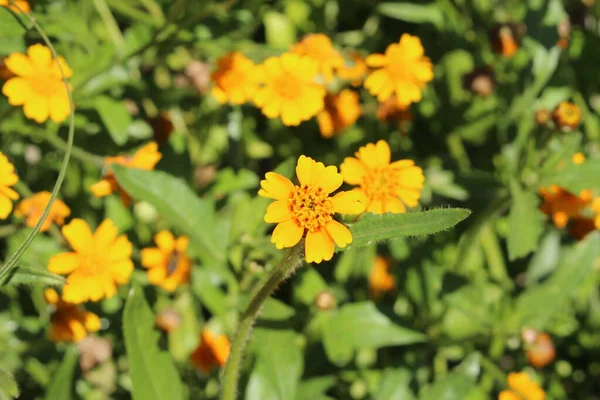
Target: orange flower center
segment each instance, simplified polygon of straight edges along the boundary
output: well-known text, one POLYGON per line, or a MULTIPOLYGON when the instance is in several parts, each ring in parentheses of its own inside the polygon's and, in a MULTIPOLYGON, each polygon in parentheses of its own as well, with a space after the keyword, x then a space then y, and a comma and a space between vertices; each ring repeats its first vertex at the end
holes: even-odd
POLYGON ((80 264, 79 271, 80 273, 89 277, 93 276, 97 276, 103 273, 105 266, 109 265, 110 261, 108 260, 108 256, 105 251, 99 251, 105 249, 91 249, 87 252, 83 252, 79 253, 80 257, 80 264))
POLYGON ((52 97, 60 93, 61 90, 65 91, 64 83, 53 74, 39 72, 27 78, 33 90, 40 95, 44 97, 52 97))
POLYGON ((299 97, 299 94, 301 90, 301 85, 299 85, 297 80, 290 74, 284 74, 277 78, 273 82, 273 87, 274 91, 278 94, 278 96, 286 100, 293 100, 299 97))
POLYGON ((361 186, 369 199, 379 199, 383 200, 392 197, 396 197, 396 193, 399 180, 398 169, 386 167, 384 168, 375 168, 369 171, 369 173, 364 176, 361 186))
POLYGON ((302 186, 295 186, 295 190, 289 200, 291 212, 297 223, 302 227, 312 232, 317 230, 333 219, 333 206, 331 200, 326 192, 320 187, 309 187, 307 184, 302 186))

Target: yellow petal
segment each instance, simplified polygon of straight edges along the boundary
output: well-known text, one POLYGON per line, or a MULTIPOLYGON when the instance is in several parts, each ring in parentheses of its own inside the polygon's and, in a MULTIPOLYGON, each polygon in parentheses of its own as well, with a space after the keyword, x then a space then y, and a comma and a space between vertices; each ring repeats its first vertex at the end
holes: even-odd
POLYGON ((29 58, 25 54, 19 53, 14 53, 5 59, 5 64, 8 69, 12 72, 18 76, 26 77, 32 75, 34 72, 29 58))
POLYGON ((80 258, 77 253, 71 252, 65 252, 53 256, 49 259, 48 268, 49 271, 56 274, 68 274, 78 268, 80 264, 80 258))
POLYGON ((163 252, 158 248, 146 248, 141 250, 141 263, 143 267, 148 268, 152 268, 156 266, 164 265, 167 261, 163 252))
POLYGON ((173 235, 168 231, 164 230, 155 235, 154 240, 157 245, 163 252, 168 254, 174 251, 175 245, 175 240, 173 235))
POLYGON ((94 241, 94 246, 97 248, 105 248, 114 242, 118 234, 118 228, 111 219, 105 219, 100 225, 95 232, 93 237, 94 241))
POLYGON ((391 156, 391 153, 390 148, 387 142, 383 140, 379 140, 376 144, 376 149, 377 155, 379 162, 379 166, 382 167, 389 165, 391 156))
POLYGON ((392 198, 390 199, 389 199, 383 204, 385 213, 386 212, 397 213, 404 213, 406 212, 406 208, 402 202, 398 199, 396 198, 392 198))
POLYGON ((65 95, 54 96, 51 101, 49 105, 49 111, 50 117, 54 122, 59 123, 65 121, 69 117, 70 113, 70 107, 69 103, 68 98, 65 93, 65 95))
POLYGON ((35 44, 28 48, 28 54, 32 64, 36 68, 41 71, 45 71, 51 68, 52 54, 49 48, 43 45, 39 44, 35 44))
POLYGON ((100 330, 101 326, 101 322, 99 317, 95 314, 91 312, 85 312, 84 317, 84 322, 83 322, 85 327, 88 332, 95 332, 100 330))
POLYGON ((339 188, 343 184, 343 179, 341 175, 337 171, 337 167, 333 166, 328 166, 323 169, 315 180, 315 185, 324 189, 328 194, 333 192, 339 188))
POLYGON ((318 263, 329 260, 333 257, 334 249, 334 242, 325 229, 320 229, 314 232, 308 232, 306 238, 305 251, 306 261, 318 263))
POLYGON ((334 212, 344 214, 358 214, 364 211, 366 207, 366 203, 367 199, 362 190, 356 189, 356 190, 340 192, 331 198, 334 212))
POLYGON ((288 199, 291 194, 294 190, 294 185, 290 180, 283 176, 279 174, 273 172, 269 172, 265 175, 266 179, 261 181, 261 185, 262 189, 257 193, 261 196, 278 200, 288 199))
POLYGON ((4 85, 2 89, 2 93, 7 96, 10 104, 16 106, 22 105, 33 95, 31 85, 28 79, 19 77, 15 77, 8 80, 4 85))
POLYGON ((267 209, 264 217, 264 221, 268 223, 279 223, 291 219, 290 207, 287 200, 280 200, 274 202, 269 205, 267 209))
POLYGON ((311 158, 301 155, 298 160, 296 168, 296 173, 298 178, 301 185, 316 186, 316 184, 324 172, 325 168, 324 164, 320 162, 317 162, 311 158))
POLYGON ((97 197, 103 197, 113 193, 117 186, 115 181, 111 181, 104 179, 94 184, 90 188, 91 192, 97 197))
POLYGON ((359 160, 355 158, 351 157, 346 157, 340 168, 340 172, 345 182, 353 185, 357 185, 361 184, 367 172, 365 165, 359 160))
POLYGON ((24 104, 23 110, 26 117, 34 120, 39 123, 43 123, 48 119, 49 113, 49 106, 48 99, 38 95, 34 95, 36 96, 29 97, 24 104))
POLYGON ((176 241, 175 247, 178 252, 182 253, 186 251, 189 245, 189 238, 186 236, 180 236, 176 241))
POLYGON ((370 212, 377 214, 381 214, 385 213, 384 208, 382 201, 378 199, 374 199, 368 204, 367 211, 370 212))
POLYGON ((62 228, 63 235, 69 243, 72 248, 77 252, 86 252, 92 245, 93 236, 89 226, 84 220, 76 218, 62 228))
POLYGON ((124 259, 128 259, 132 255, 133 245, 128 239, 126 235, 121 235, 110 245, 109 252, 110 252, 109 259, 112 261, 120 261, 124 259))
POLYGON ((110 268, 114 281, 119 284, 124 284, 128 282, 133 271, 134 267, 133 263, 130 259, 126 259, 118 262, 113 262, 110 264, 110 268))
POLYGON ((498 400, 522 400, 521 396, 509 390, 504 390, 499 393, 499 395, 498 400))
POLYGON ((303 228, 299 226, 291 220, 287 220, 278 224, 275 228, 272 235, 271 240, 275 245, 278 249, 287 248, 291 247, 295 245, 300 241, 302 237, 304 232, 303 228))
POLYGON ((352 242, 352 235, 346 226, 334 220, 330 220, 325 226, 325 230, 326 229, 330 236, 338 247, 343 248, 352 242))
POLYGON ((0 195, 0 219, 6 219, 10 214, 13 208, 13 204, 11 200, 8 198, 2 195, 0 195))
POLYGON ((381 54, 372 54, 367 57, 365 61, 368 66, 371 67, 377 68, 378 67, 382 67, 387 64, 387 59, 385 55, 381 54))

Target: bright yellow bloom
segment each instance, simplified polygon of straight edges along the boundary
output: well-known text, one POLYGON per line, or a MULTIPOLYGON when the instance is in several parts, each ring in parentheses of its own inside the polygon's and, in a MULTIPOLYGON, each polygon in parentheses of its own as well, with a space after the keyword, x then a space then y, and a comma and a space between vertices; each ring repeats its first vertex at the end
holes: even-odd
POLYGON ((14 171, 14 167, 3 153, 0 151, 0 219, 6 219, 13 209, 13 200, 17 200, 19 197, 18 193, 10 188, 20 180, 14 171))
MULTIPOLYGON (((43 191, 21 201, 15 210, 15 216, 22 218, 26 216, 26 225, 32 228, 36 225, 40 218, 51 197, 51 193, 47 191, 43 191)), ((55 199, 48 215, 41 227, 40 231, 43 232, 48 231, 53 222, 60 226, 64 225, 64 221, 71 213, 71 211, 65 203, 59 199, 55 199)))
POLYGON ((330 194, 339 188, 343 181, 335 166, 326 166, 322 163, 305 156, 300 156, 295 170, 300 184, 295 185, 287 178, 271 171, 266 174, 266 179, 261 181, 260 196, 275 199, 268 207, 264 219, 267 223, 278 223, 272 235, 271 241, 279 249, 291 247, 300 242, 306 230, 305 256, 307 262, 318 262, 329 260, 333 257, 334 249, 334 243, 341 248, 352 242, 352 236, 349 230, 342 224, 333 219, 333 213, 358 214, 364 210, 364 206, 360 201, 360 194, 352 192, 340 192, 330 198, 330 194))
POLYGON ((189 281, 190 270, 191 262, 186 253, 189 242, 188 237, 182 236, 176 239, 169 231, 161 231, 153 238, 158 247, 148 248, 141 250, 141 262, 142 266, 148 269, 148 278, 150 282, 159 286, 168 291, 173 292, 180 285, 189 281))
POLYGON ((544 201, 540 208, 542 212, 552 217, 554 223, 557 228, 564 228, 567 224, 570 218, 575 218, 580 216, 582 210, 591 205, 593 199, 591 191, 587 190, 583 190, 578 196, 571 193, 556 185, 552 185, 547 188, 540 188, 539 192, 544 201))
POLYGON ((368 68, 365 61, 365 58, 356 52, 351 52, 350 57, 352 60, 353 64, 349 65, 345 64, 338 69, 338 76, 343 79, 348 80, 354 87, 360 86, 364 77, 368 73, 368 68))
POLYGON ((567 130, 576 129, 579 125, 581 121, 581 113, 577 105, 571 102, 563 101, 555 108, 552 114, 554 121, 558 127, 567 130))
POLYGON ((326 138, 331 138, 335 134, 353 125, 360 116, 362 111, 358 93, 352 90, 344 89, 339 94, 329 95, 325 98, 325 108, 317 116, 317 120, 320 130, 322 136, 326 138))
POLYGON ((22 9, 23 13, 29 14, 31 10, 30 3, 26 0, 13 0, 13 1, 16 5, 17 6, 10 4, 9 0, 0 0, 0 6, 8 7, 10 10, 16 13, 20 13, 22 9))
POLYGON ((203 329, 198 347, 196 349, 190 356, 190 362, 197 368, 206 374, 210 373, 215 366, 224 366, 230 353, 230 342, 226 335, 221 335, 218 336, 206 329, 203 329))
POLYGON ((377 256, 374 261, 369 277, 369 285, 371 296, 376 300, 380 298, 382 294, 391 291, 395 288, 395 277, 389 273, 390 264, 388 260, 380 256, 377 256))
POLYGON ((289 53, 276 57, 270 57, 261 65, 256 68, 264 84, 255 94, 254 99, 255 104, 262 110, 263 114, 270 118, 281 117, 283 124, 289 126, 296 126, 318 114, 324 108, 325 87, 315 82, 318 72, 318 63, 311 58, 289 53))
POLYGON ((250 100, 258 88, 259 81, 255 72, 256 68, 255 64, 249 59, 239 52, 235 52, 220 58, 217 62, 217 70, 211 74, 211 79, 214 83, 211 93, 221 105, 228 102, 232 104, 242 104, 250 100))
POLYGON ((391 153, 388 143, 380 139, 376 144, 368 144, 360 148, 355 157, 346 157, 341 167, 341 173, 346 183, 360 186, 354 190, 366 199, 367 211, 379 214, 388 213, 406 213, 406 207, 413 207, 417 205, 419 200, 424 181, 424 177, 422 169, 414 165, 414 161, 406 159, 390 163, 391 153))
POLYGON ((49 118, 58 123, 66 120, 70 113, 68 93, 65 87, 60 70, 61 67, 66 78, 70 78, 73 73, 63 57, 58 57, 58 62, 54 60, 50 49, 40 44, 29 46, 27 55, 20 53, 12 53, 5 61, 7 68, 17 76, 10 79, 4 84, 2 91, 8 98, 10 104, 16 106, 23 105, 24 114, 27 118, 32 119, 39 123, 43 123, 49 118))
POLYGON ((74 219, 62 228, 63 235, 74 251, 57 254, 49 260, 48 269, 52 273, 68 275, 66 284, 63 288, 62 299, 67 302, 78 304, 87 301, 96 301, 113 296, 116 292, 116 286, 126 284, 129 280, 134 267, 130 258, 133 247, 125 235, 118 236, 118 229, 112 221, 108 219, 104 220, 93 234, 89 226, 83 219, 74 219))
POLYGON ((508 385, 510 389, 502 391, 499 395, 498 400, 545 400, 545 393, 542 388, 525 373, 521 372, 519 373, 509 373, 508 380, 508 385))
POLYGON ((327 83, 333 80, 334 69, 338 69, 344 65, 344 59, 340 53, 334 48, 330 39, 325 34, 310 34, 302 38, 304 39, 292 47, 291 52, 303 56, 307 56, 314 60, 318 63, 319 70, 327 83))
POLYGON ((370 74, 364 82, 365 88, 381 102, 387 99, 395 93, 400 106, 405 108, 412 103, 420 101, 422 97, 421 91, 433 77, 433 66, 429 59, 424 56, 424 50, 419 38, 408 34, 403 34, 398 44, 391 44, 386 50, 385 54, 374 54, 367 57, 366 62, 368 66, 379 68, 370 74))
POLYGON ((575 164, 582 164, 585 162, 586 158, 584 154, 580 152, 576 152, 572 157, 572 162, 575 164))
POLYGON ((100 330, 101 326, 101 322, 98 316, 92 312, 86 311, 77 305, 61 300, 57 292, 53 289, 45 289, 44 294, 46 302, 55 306, 56 308, 50 319, 51 326, 49 331, 50 339, 56 342, 78 342, 85 338, 89 332, 95 332, 100 330))
POLYGON ((131 201, 130 196, 120 188, 110 168, 111 165, 116 164, 125 166, 129 168, 135 168, 145 170, 153 170, 155 166, 162 157, 162 155, 158 150, 158 146, 155 142, 151 142, 136 151, 133 156, 127 156, 105 157, 105 173, 102 180, 92 185, 90 189, 95 196, 102 197, 109 195, 119 189, 121 199, 125 205, 129 205, 131 201))

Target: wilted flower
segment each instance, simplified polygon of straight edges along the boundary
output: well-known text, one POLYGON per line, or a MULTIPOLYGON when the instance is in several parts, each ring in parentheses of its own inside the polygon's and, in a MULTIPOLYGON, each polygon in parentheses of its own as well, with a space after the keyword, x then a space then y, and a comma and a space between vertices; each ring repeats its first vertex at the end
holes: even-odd
POLYGON ((169 112, 163 111, 156 116, 150 120, 153 131, 153 136, 157 143, 162 143, 168 140, 168 139, 173 132, 174 126, 169 112))
POLYGON ((0 0, 0 6, 8 7, 10 10, 16 13, 20 13, 22 11, 25 13, 29 14, 31 10, 30 3, 26 0, 13 0, 13 1, 16 5, 17 6, 10 4, 10 0, 0 0))
POLYGON ((134 266, 130 258, 133 247, 125 235, 118 236, 118 229, 112 221, 108 219, 104 220, 93 234, 89 226, 83 219, 74 219, 62 228, 63 235, 74 251, 57 254, 49 259, 48 270, 53 273, 68 275, 67 284, 63 287, 62 298, 65 302, 74 303, 81 303, 87 301, 96 301, 113 296, 116 292, 116 286, 128 283, 134 266))
POLYGON ((535 112, 535 120, 537 124, 543 126, 547 124, 551 117, 551 113, 546 109, 540 109, 535 112))
POLYGON ((160 329, 166 332, 170 332, 176 330, 179 326, 181 322, 181 314, 173 309, 165 309, 157 314, 155 320, 156 326, 160 329))
POLYGON ((174 82, 177 87, 185 87, 190 83, 201 95, 205 94, 211 87, 211 68, 210 64, 197 60, 191 60, 186 66, 184 72, 184 76, 178 77, 174 82))
POLYGON ((526 344, 525 351, 526 349, 526 356, 530 364, 536 368, 542 368, 550 363, 555 359, 556 353, 553 342, 549 335, 545 333, 534 332, 533 337, 525 340, 526 344))
POLYGON ((223 366, 227 360, 230 352, 230 342, 226 335, 216 335, 207 329, 203 329, 198 347, 196 349, 190 356, 190 362, 201 371, 207 374, 210 373, 215 366, 223 366))
POLYGON ((158 247, 141 249, 141 263, 143 267, 148 269, 148 278, 151 283, 155 284, 168 291, 173 292, 180 285, 189 281, 190 270, 191 262, 186 252, 189 242, 188 237, 182 236, 176 239, 169 231, 161 231, 153 238, 158 247))
MULTIPOLYGON (((47 191, 43 191, 21 201, 15 209, 15 216, 22 218, 26 216, 26 225, 32 228, 36 225, 40 218, 51 197, 51 193, 47 191)), ((48 215, 41 226, 40 231, 44 232, 49 230, 53 222, 60 226, 64 225, 64 221, 71 213, 69 208, 61 199, 55 199, 48 215)))
POLYGON ((359 214, 364 210, 364 205, 360 201, 360 195, 355 192, 341 192, 330 198, 330 194, 339 188, 343 181, 335 166, 327 166, 306 156, 300 156, 296 169, 299 185, 294 185, 289 179, 274 172, 266 173, 266 179, 261 181, 260 196, 277 200, 270 204, 264 218, 265 222, 278 224, 272 234, 271 241, 279 249, 291 247, 298 244, 306 232, 305 254, 307 262, 318 262, 330 260, 333 256, 334 250, 334 243, 342 249, 352 242, 352 236, 347 227, 333 219, 334 213, 359 214))
POLYGON ((367 57, 366 62, 369 67, 379 68, 368 76, 364 83, 365 88, 381 102, 396 94, 399 106, 406 107, 412 103, 420 101, 422 97, 422 90, 433 77, 433 67, 429 58, 424 56, 424 50, 419 38, 408 34, 403 34, 399 42, 389 45, 384 54, 373 54, 367 57))
POLYGON ((377 256, 374 260, 369 277, 369 287, 372 297, 376 300, 380 298, 385 293, 391 291, 395 288, 395 277, 389 273, 390 263, 385 257, 377 256))
POLYGON ((545 400, 545 393, 542 388, 525 373, 523 372, 517 373, 511 372, 508 377, 508 382, 509 390, 503 390, 499 395, 498 400, 545 400))
MULTIPOLYGON (((108 195, 120 188, 110 168, 112 164, 122 165, 131 168, 135 168, 145 170, 152 170, 162 157, 161 153, 158 150, 158 146, 154 141, 141 148, 132 156, 127 156, 105 157, 105 167, 106 171, 102 180, 92 185, 90 189, 95 196, 99 197, 103 197, 108 195)), ((129 195, 120 189, 120 197, 125 205, 129 205, 131 201, 129 195)))
POLYGON ((62 78, 61 68, 66 78, 70 78, 73 74, 63 57, 58 57, 58 63, 54 58, 49 48, 40 44, 29 46, 27 55, 20 53, 12 53, 5 61, 6 65, 16 76, 8 80, 4 85, 2 89, 3 94, 7 96, 10 104, 16 106, 22 105, 26 117, 34 120, 39 123, 43 123, 49 118, 58 123, 66 120, 70 113, 69 97, 62 78))
POLYGON ((396 213, 406 213, 406 206, 413 207, 417 205, 419 200, 424 181, 424 177, 422 169, 414 165, 414 161, 408 159, 390 162, 391 152, 388 143, 380 139, 376 144, 368 144, 360 148, 355 157, 346 157, 341 167, 341 173, 346 183, 360 186, 352 191, 358 193, 365 199, 367 206, 366 211, 381 214, 389 212, 396 213))
POLYGON ((13 190, 10 188, 20 180, 14 171, 15 169, 13 165, 1 151, 0 153, 0 219, 6 219, 13 209, 13 200, 17 200, 19 197, 18 193, 13 190))
POLYGON ((325 34, 309 34, 303 38, 303 40, 293 46, 291 52, 302 56, 306 56, 316 61, 320 72, 327 83, 333 80, 334 69, 339 69, 344 63, 344 59, 338 51, 334 48, 330 39, 325 34))
POLYGON ((475 68, 473 71, 463 77, 463 87, 474 94, 481 96, 489 96, 495 89, 496 82, 494 74, 492 70, 489 66, 475 68))
POLYGON ((553 119, 556 124, 559 128, 568 130, 575 129, 578 127, 581 121, 581 114, 578 106, 571 102, 563 101, 555 108, 552 114, 553 119))
POLYGON ((317 294, 314 301, 317 308, 322 311, 326 311, 335 307, 336 303, 336 299, 332 292, 328 290, 323 290, 317 294))
POLYGON ((357 87, 361 85, 363 79, 367 73, 368 69, 365 58, 357 52, 351 52, 350 57, 352 61, 351 66, 346 63, 338 69, 338 76, 343 79, 350 81, 351 85, 357 87))
POLYGON ((217 70, 212 73, 211 79, 214 83, 211 93, 220 103, 242 104, 250 100, 257 90, 259 82, 255 64, 249 59, 239 52, 235 52, 220 58, 217 62, 217 70))
POLYGON ((262 110, 263 114, 270 118, 281 117, 283 125, 295 126, 311 118, 320 112, 324 107, 325 87, 315 82, 318 72, 318 63, 311 58, 290 53, 286 53, 278 57, 270 57, 261 65, 257 67, 265 85, 259 89, 254 96, 254 102, 262 110))
POLYGON ((335 134, 349 127, 354 124, 361 114, 361 107, 358 93, 352 90, 344 89, 339 94, 329 95, 325 98, 325 107, 317 116, 317 120, 321 134, 324 138, 330 138, 335 134))
POLYGON ((53 289, 45 289, 44 294, 46 302, 55 306, 56 308, 52 314, 50 320, 51 325, 49 334, 52 341, 59 342, 78 342, 85 338, 89 332, 97 332, 101 327, 101 323, 99 317, 95 314, 85 310, 80 306, 61 300, 57 292, 53 289))

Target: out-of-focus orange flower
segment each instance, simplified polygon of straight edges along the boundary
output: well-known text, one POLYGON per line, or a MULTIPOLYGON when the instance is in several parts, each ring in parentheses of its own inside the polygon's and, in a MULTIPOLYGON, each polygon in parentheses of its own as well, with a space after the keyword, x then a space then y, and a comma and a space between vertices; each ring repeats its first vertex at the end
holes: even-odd
POLYGON ((224 365, 230 353, 230 342, 226 335, 222 335, 218 336, 206 329, 203 329, 198 347, 196 349, 190 356, 190 362, 201 371, 206 374, 210 373, 214 367, 224 365))
POLYGON ((211 80, 215 83, 211 93, 220 103, 242 104, 250 100, 258 88, 259 82, 255 64, 241 53, 235 52, 220 58, 217 62, 217 70, 211 74, 211 80))
POLYGON ((302 56, 306 56, 316 61, 320 72, 326 82, 332 82, 334 75, 334 70, 338 69, 344 65, 344 59, 338 51, 334 48, 330 39, 325 34, 309 34, 303 38, 300 42, 296 44, 292 47, 291 52, 302 56))
POLYGON ((6 65, 5 62, 5 58, 1 57, 0 58, 0 80, 4 80, 5 81, 16 76, 6 65))
POLYGON ((489 66, 475 68, 472 72, 466 74, 463 78, 463 87, 472 93, 483 97, 488 96, 495 90, 496 83, 494 74, 492 70, 489 66))
POLYGON ((352 90, 344 89, 339 94, 328 95, 325 99, 325 107, 317 116, 317 120, 320 130, 322 136, 326 138, 330 138, 336 133, 340 132, 354 124, 361 114, 361 107, 358 93, 352 90))
MULTIPOLYGON (((32 228, 36 225, 40 218, 51 197, 51 193, 47 191, 43 191, 21 201, 15 210, 15 216, 22 218, 26 217, 26 225, 32 228)), ((41 227, 40 231, 44 232, 49 230, 53 222, 60 226, 64 225, 64 221, 71 213, 69 208, 61 199, 55 199, 48 215, 41 227)))
POLYGON ((143 267, 148 269, 148 278, 150 282, 159 286, 168 291, 173 292, 180 285, 188 282, 190 273, 191 262, 187 254, 187 249, 189 242, 188 237, 182 236, 176 239, 169 231, 161 231, 153 238, 158 247, 146 248, 141 250, 141 263, 143 267))
POLYGON ((385 293, 391 291, 395 288, 395 277, 389 273, 390 264, 388 260, 380 256, 377 256, 374 261, 369 277, 369 287, 372 297, 376 300, 380 298, 385 293))
POLYGON ((592 193, 588 190, 584 190, 577 196, 563 189, 556 185, 552 185, 547 188, 540 188, 539 192, 544 201, 540 208, 542 212, 552 217, 554 224, 559 228, 564 228, 567 224, 570 218, 580 217, 581 211, 592 204, 592 193))
POLYGON ((490 38, 494 51, 501 54, 505 57, 511 57, 516 53, 520 46, 521 37, 523 36, 525 28, 524 24, 507 23, 505 24, 499 24, 493 27, 490 33, 490 38))
POLYGON ((85 338, 89 332, 97 332, 101 327, 101 323, 99 317, 95 314, 85 310, 80 306, 61 300, 57 292, 53 289, 45 289, 44 294, 46 302, 55 306, 56 308, 52 314, 50 320, 51 325, 49 334, 52 341, 59 342, 78 342, 85 338))
POLYGON ((368 69, 365 58, 357 52, 351 52, 350 57, 353 63, 351 64, 346 63, 338 69, 338 76, 343 79, 350 81, 351 85, 357 87, 361 85, 362 81, 366 75, 368 71, 368 69))
POLYGON ((165 309, 157 314, 155 320, 156 326, 160 329, 166 332, 170 332, 176 330, 179 326, 181 322, 181 314, 176 311, 172 309, 165 309))
POLYGON ((508 382, 509 390, 503 390, 499 395, 498 400, 545 400, 545 393, 542 388, 525 373, 523 372, 518 373, 510 372, 508 378, 508 382))
POLYGON ((572 219, 572 222, 569 228, 569 234, 577 240, 581 240, 595 229, 600 229, 600 223, 598 224, 598 228, 596 227, 595 218, 576 217, 572 219))
POLYGON ((569 130, 576 129, 579 125, 581 121, 581 114, 578 106, 573 103, 564 101, 557 106, 553 112, 552 116, 554 121, 558 127, 562 129, 569 130))
POLYGON ((546 109, 540 109, 536 111, 535 116, 535 120, 538 125, 543 126, 547 124, 551 117, 551 112, 546 109))
POLYGON ((533 338, 529 338, 526 342, 526 356, 530 364, 536 368, 542 368, 550 363, 555 359, 556 353, 552 339, 548 334, 542 333, 534 332, 533 338))
MULTIPOLYGON (((100 197, 106 196, 114 192, 120 188, 110 168, 111 164, 116 164, 123 165, 130 168, 135 168, 145 170, 152 170, 162 157, 161 153, 158 150, 158 146, 155 142, 151 142, 140 149, 131 156, 127 156, 105 157, 105 166, 106 171, 102 180, 92 185, 90 189, 95 196, 100 197)), ((128 206, 131 202, 131 198, 126 192, 121 189, 119 194, 124 204, 128 206)))
POLYGON ((383 102, 379 103, 377 111, 376 116, 379 120, 387 122, 395 122, 400 123, 408 121, 412 121, 414 117, 411 112, 409 107, 403 107, 399 105, 395 95, 394 95, 389 98, 383 102))
POLYGON ((26 0, 13 0, 16 5, 17 6, 10 4, 9 0, 0 0, 0 6, 8 7, 10 10, 16 13, 24 12, 24 13, 28 14, 31 12, 31 8, 29 2, 26 0))

